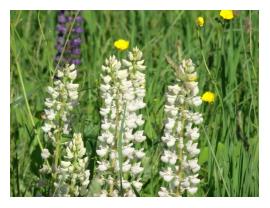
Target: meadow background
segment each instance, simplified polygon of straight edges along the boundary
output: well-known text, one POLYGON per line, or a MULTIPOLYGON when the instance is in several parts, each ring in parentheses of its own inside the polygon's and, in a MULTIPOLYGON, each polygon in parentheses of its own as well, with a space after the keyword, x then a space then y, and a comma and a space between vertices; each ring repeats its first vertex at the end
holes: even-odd
MULTIPOLYGON (((233 20, 225 22, 219 17, 219 11, 83 11, 84 23, 83 43, 81 47, 82 63, 78 69, 78 77, 77 81, 80 85, 79 106, 75 109, 73 126, 75 131, 83 132, 84 139, 90 159, 89 167, 92 174, 95 169, 96 156, 95 152, 97 139, 100 129, 100 119, 99 110, 101 103, 99 92, 101 66, 105 58, 113 53, 123 57, 126 52, 117 52, 112 45, 115 40, 122 38, 130 41, 131 47, 138 46, 143 52, 147 68, 146 73, 146 98, 147 108, 142 111, 146 121, 144 127, 147 138, 145 143, 146 157, 144 162, 145 168, 143 176, 144 185, 140 196, 155 196, 160 184, 158 169, 161 150, 161 139, 164 123, 165 88, 174 81, 173 71, 166 61, 165 56, 169 56, 176 61, 180 58, 192 58, 196 65, 199 76, 200 93, 211 91, 217 95, 215 102, 211 104, 204 103, 200 108, 204 118, 199 145, 201 149, 199 160, 201 166, 200 177, 202 181, 195 196, 259 196, 259 176, 258 97, 259 11, 235 11, 235 16, 233 20), (201 28, 196 27, 196 19, 199 15, 205 18, 205 25, 201 28)), ((10 100, 10 196, 35 196, 37 191, 35 187, 38 176, 38 171, 42 163, 36 135, 43 136, 41 131, 44 102, 47 95, 46 88, 55 67, 54 63, 56 34, 56 11, 10 11, 10 32, 11 56, 10 77, 11 81, 10 100)), ((93 180, 91 187, 93 193, 95 188, 93 180)))

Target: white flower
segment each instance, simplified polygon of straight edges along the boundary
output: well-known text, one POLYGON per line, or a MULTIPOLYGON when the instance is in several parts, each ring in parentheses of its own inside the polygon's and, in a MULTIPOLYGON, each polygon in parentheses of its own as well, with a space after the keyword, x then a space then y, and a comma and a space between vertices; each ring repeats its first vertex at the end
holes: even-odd
POLYGON ((103 116, 107 116, 105 115, 109 114, 110 110, 110 108, 100 108, 100 114, 103 116))
POLYGON ((101 156, 99 157, 104 157, 108 152, 108 147, 107 146, 105 147, 99 147, 101 148, 96 150, 97 155, 101 156))
POLYGON ((197 148, 198 143, 192 143, 192 141, 188 141, 186 145, 187 152, 191 155, 189 156, 192 157, 196 156, 200 153, 200 149, 197 148))
POLYGON ((144 149, 144 148, 139 149, 141 150, 135 150, 135 154, 137 158, 141 159, 145 156, 144 149))
MULTIPOLYGON (((101 190, 101 192, 99 196, 100 197, 107 197, 108 193, 106 190, 101 190)), ((97 194, 97 196, 98 196, 98 195, 97 194)))
POLYGON ((52 109, 48 109, 50 110, 45 109, 45 113, 48 120, 54 120, 54 119, 56 115, 55 111, 52 109))
POLYGON ((190 182, 192 185, 196 185, 200 183, 200 179, 196 178, 198 177, 198 174, 194 175, 189 177, 190 182))
POLYGON ((175 102, 177 97, 178 96, 174 95, 167 94, 166 97, 166 99, 169 105, 174 105, 175 102))
POLYGON ((203 121, 202 115, 199 113, 196 113, 192 114, 191 118, 194 123, 194 124, 198 125, 202 123, 203 121))
POLYGON ((102 84, 100 86, 100 90, 103 92, 109 91, 108 90, 112 87, 108 84, 102 84))
POLYGON ((43 149, 41 155, 44 160, 48 159, 50 156, 51 155, 48 149, 43 149))
POLYGON ((199 130, 196 126, 195 128, 187 128, 185 135, 186 136, 190 138, 192 140, 197 140, 199 138, 200 134, 199 135, 199 130))
MULTIPOLYGON (((173 117, 177 117, 176 116, 178 112, 178 109, 174 106, 165 105, 165 109, 163 110, 167 113, 169 113, 167 114, 173 117)), ((173 121, 169 121, 172 123, 170 124, 167 125, 174 125, 173 121)), ((170 127, 168 128, 166 129, 173 129, 170 127)), ((172 118, 171 120, 173 120, 172 118)))
POLYGON ((102 76, 102 78, 105 84, 109 84, 112 79, 109 75, 105 75, 107 76, 102 76))
POLYGON ((68 77, 72 80, 75 80, 77 76, 77 70, 73 70, 75 71, 72 71, 68 73, 68 77))
POLYGON ((138 115, 140 116, 137 116, 136 123, 138 126, 142 126, 144 123, 144 119, 143 121, 142 115, 138 115))
POLYGON ((66 168, 70 166, 71 164, 71 162, 69 161, 61 161, 61 167, 66 168))
POLYGON ((197 157, 196 159, 189 160, 188 163, 189 167, 192 171, 194 173, 198 172, 200 169, 200 167, 197 162, 198 162, 198 161, 197 157))
POLYGON ((126 60, 127 59, 122 59, 122 61, 123 65, 128 67, 132 66, 132 63, 126 60))
POLYGON ((174 145, 176 141, 176 138, 173 136, 167 133, 166 135, 161 138, 164 143, 169 147, 175 146, 174 145))
POLYGON ((169 130, 172 130, 175 124, 175 120, 170 118, 168 118, 166 124, 165 123, 165 128, 169 130))
POLYGON ((129 158, 131 158, 133 155, 134 151, 134 147, 132 147, 132 143, 128 145, 123 147, 123 155, 129 158))
POLYGON ((181 89, 177 84, 175 85, 168 86, 168 91, 174 93, 172 94, 177 95, 180 91, 181 89))
POLYGON ((158 193, 159 196, 162 197, 170 197, 170 195, 168 191, 165 187, 161 187, 159 192, 158 193))
POLYGON ((192 104, 195 106, 200 106, 202 103, 202 101, 200 97, 198 96, 194 97, 193 97, 191 101, 191 105, 192 104))
POLYGON ((196 193, 198 189, 197 187, 190 187, 187 189, 188 193, 192 195, 196 193))
POLYGON ((78 89, 79 85, 80 84, 69 83, 66 85, 68 90, 72 91, 76 91, 78 89))
POLYGON ((51 173, 52 170, 51 169, 48 165, 44 164, 43 165, 41 169, 39 169, 39 171, 40 173, 47 174, 51 173))
POLYGON ((143 142, 144 140, 145 142, 146 136, 143 135, 143 131, 139 130, 141 131, 137 131, 134 135, 134 140, 139 143, 143 142))
POLYGON ((53 107, 53 106, 55 103, 55 101, 49 98, 46 98, 45 105, 45 106, 49 108, 53 107))
POLYGON ((107 122, 101 124, 101 129, 106 131, 107 130, 110 128, 111 124, 107 122))
POLYGON ((128 71, 126 70, 120 70, 118 71, 117 72, 117 77, 121 80, 122 80, 126 79, 128 75, 128 71))
POLYGON ((143 185, 140 181, 132 181, 133 186, 135 187, 138 192, 140 191, 143 185))
POLYGON ((131 169, 131 165, 129 160, 125 161, 122 165, 122 170, 124 173, 129 171, 131 169))
POLYGON ((134 134, 133 136, 132 131, 133 130, 129 129, 125 132, 125 140, 130 141, 132 141, 134 138, 134 134))
POLYGON ((124 180, 123 179, 122 184, 123 189, 128 189, 132 186, 131 185, 128 181, 124 180))
POLYGON ((172 170, 169 166, 166 170, 162 171, 159 172, 161 177, 167 182, 173 181, 172 180, 174 177, 174 175, 172 170))
POLYGON ((107 170, 109 166, 108 162, 106 161, 100 161, 102 162, 98 161, 96 162, 99 164, 97 168, 98 170, 102 172, 107 170))
POLYGON ((132 174, 136 175, 142 172, 143 170, 144 169, 140 166, 141 164, 141 162, 137 163, 135 163, 131 168, 131 170, 132 174))
POLYGON ((177 159, 177 154, 176 156, 175 152, 170 152, 172 151, 165 150, 163 155, 161 157, 162 162, 172 164, 170 165, 174 165, 176 163, 177 159))
POLYGON ((41 127, 44 132, 47 133, 52 129, 52 125, 47 123, 45 123, 43 127, 41 127))
POLYGON ((181 183, 181 187, 184 189, 189 188, 190 187, 190 183, 188 178, 185 178, 181 183))

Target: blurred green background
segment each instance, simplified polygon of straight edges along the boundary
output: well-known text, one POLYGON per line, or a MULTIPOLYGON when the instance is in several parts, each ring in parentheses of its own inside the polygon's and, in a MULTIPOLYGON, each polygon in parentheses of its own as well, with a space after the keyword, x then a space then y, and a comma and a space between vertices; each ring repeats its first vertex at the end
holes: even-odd
MULTIPOLYGON (((202 181, 196 196, 259 196, 259 190, 258 86, 259 21, 259 11, 235 11, 235 16, 233 20, 225 21, 219 16, 219 11, 83 11, 84 27, 82 50, 82 63, 78 69, 79 73, 77 81, 80 85, 79 106, 75 109, 73 122, 75 131, 83 132, 85 143, 91 160, 89 166, 93 175, 94 170, 96 141, 100 128, 99 108, 101 104, 99 89, 101 66, 105 58, 111 54, 123 56, 126 52, 119 53, 113 47, 113 41, 122 38, 130 41, 131 47, 137 46, 143 51, 146 65, 147 89, 146 101, 148 107, 142 112, 146 121, 144 128, 147 139, 145 146, 147 153, 144 163, 145 167, 143 178, 144 185, 141 194, 143 196, 156 196, 161 183, 158 172, 161 145, 160 140, 164 123, 164 107, 166 87, 174 81, 173 71, 166 61, 165 56, 169 56, 176 62, 181 58, 192 58, 197 67, 199 78, 200 94, 206 91, 212 91, 218 96, 213 104, 204 103, 200 109, 204 116, 204 122, 201 128, 200 146, 201 150, 199 161, 201 166, 200 177, 202 181), (205 26, 199 29, 196 25, 196 19, 199 15, 205 18, 205 26), (207 71, 208 67, 211 75, 207 71)), ((10 138, 10 196, 35 196, 37 191, 35 187, 38 176, 38 170, 42 164, 39 147, 37 141, 37 134, 42 138, 40 128, 42 124, 42 115, 46 93, 46 87, 54 70, 54 62, 56 38, 56 11, 11 11, 10 24, 11 64, 10 73, 11 77, 10 104, 11 127, 10 138)))

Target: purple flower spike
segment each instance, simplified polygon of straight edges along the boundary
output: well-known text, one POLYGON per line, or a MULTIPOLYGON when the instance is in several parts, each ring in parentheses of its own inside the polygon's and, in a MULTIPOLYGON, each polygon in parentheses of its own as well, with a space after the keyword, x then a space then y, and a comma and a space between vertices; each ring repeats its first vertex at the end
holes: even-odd
POLYGON ((56 27, 57 35, 56 46, 57 52, 55 58, 55 63, 60 65, 71 64, 79 65, 81 63, 80 59, 81 49, 80 51, 81 39, 81 35, 84 31, 82 27, 83 19, 80 15, 76 16, 76 14, 79 12, 75 11, 63 11, 63 10, 58 12, 57 21, 58 22, 56 27), (68 34, 71 29, 71 32, 68 37, 70 38, 67 41, 67 34, 68 34), (63 59, 59 60, 59 58, 61 55, 63 59), (74 19, 75 17, 75 24, 73 24, 74 19))

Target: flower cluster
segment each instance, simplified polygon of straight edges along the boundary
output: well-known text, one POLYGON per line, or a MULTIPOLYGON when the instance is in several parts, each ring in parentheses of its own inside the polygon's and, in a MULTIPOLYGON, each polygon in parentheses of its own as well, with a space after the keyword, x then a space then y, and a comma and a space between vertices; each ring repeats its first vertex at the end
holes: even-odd
POLYGON ((76 14, 80 11, 59 11, 58 14, 58 23, 56 29, 58 34, 57 35, 57 42, 56 46, 57 52, 55 59, 56 65, 58 62, 62 66, 66 64, 73 64, 78 65, 81 63, 80 58, 81 33, 83 33, 82 25, 83 21, 82 15, 81 17, 79 13, 78 15, 76 14), (68 41, 67 39, 69 31, 70 31, 70 35, 68 41), (67 41, 66 47, 64 49, 65 43, 67 41), (61 56, 62 52, 63 54, 62 59, 61 56), (73 24, 74 21, 74 26, 73 24))
POLYGON ((102 116, 101 135, 98 137, 99 143, 97 150, 97 154, 99 158, 97 162, 97 170, 98 180, 101 186, 101 192, 100 196, 135 196, 132 186, 139 192, 142 187, 141 178, 140 176, 143 170, 141 165, 141 161, 145 154, 143 149, 140 144, 146 139, 143 132, 140 128, 144 123, 144 119, 138 111, 146 106, 144 102, 145 90, 145 75, 143 72, 145 69, 142 58, 142 53, 138 48, 134 48, 128 55, 128 60, 122 60, 122 63, 112 56, 105 60, 105 64, 102 68, 102 83, 100 87, 102 100, 104 104, 100 111, 102 116))
POLYGON ((78 90, 79 84, 72 83, 77 76, 77 71, 74 64, 72 65, 66 65, 65 67, 57 69, 56 76, 53 82, 53 87, 49 86, 47 90, 50 96, 45 99, 45 107, 46 105, 45 114, 45 122, 42 128, 46 136, 46 138, 51 140, 54 146, 56 141, 56 137, 63 134, 68 135, 70 132, 70 113, 71 111, 77 103, 78 97, 78 90))
POLYGON ((43 167, 39 170, 43 176, 58 182, 55 182, 55 188, 51 195, 57 194, 58 195, 66 195, 70 194, 75 196, 79 193, 81 194, 88 184, 87 181, 87 177, 89 177, 89 172, 84 171, 87 160, 88 159, 82 158, 85 153, 85 149, 82 142, 80 134, 74 134, 73 140, 68 145, 66 149, 67 154, 64 161, 61 161, 63 157, 61 153, 63 149, 62 143, 67 140, 71 130, 70 124, 71 118, 71 112, 78 101, 78 84, 73 83, 77 75, 77 71, 74 64, 72 65, 66 65, 65 67, 57 69, 55 77, 53 81, 53 86, 47 89, 50 96, 45 101, 45 121, 42 127, 45 137, 46 144, 44 149, 42 149, 41 155, 44 160, 43 167), (70 186, 68 190, 65 188, 66 180, 70 180, 70 186), (76 187, 78 176, 82 186, 76 187), (73 174, 71 175, 76 178, 71 180, 68 174, 73 174), (59 186, 63 182, 63 187, 59 186), (65 172, 65 167, 68 171, 65 172), (78 165, 74 164, 78 162, 78 165), (66 176, 63 176, 64 172, 66 176), (61 179, 61 183, 58 180, 61 179))
POLYGON ((193 110, 202 103, 201 99, 198 95, 199 90, 198 87, 198 82, 196 82, 197 76, 194 65, 191 59, 183 60, 180 65, 176 70, 176 82, 174 85, 168 86, 168 90, 166 96, 166 103, 165 107, 166 119, 164 134, 162 137, 162 141, 164 145, 164 150, 160 160, 163 162, 163 167, 160 173, 160 175, 164 182, 164 186, 161 187, 159 193, 158 191, 159 196, 181 196, 187 191, 188 194, 194 194, 197 190, 197 186, 200 181, 198 178, 198 172, 200 168, 197 157, 200 152, 198 148, 199 129, 195 126, 201 123, 203 119, 201 114, 193 110))
POLYGON ((86 170, 88 159, 89 158, 85 156, 86 150, 84 146, 82 138, 80 133, 74 133, 72 141, 67 142, 64 157, 60 164, 59 170, 58 170, 56 182, 54 182, 55 192, 55 196, 86 196, 88 192, 88 188, 89 182, 90 171, 86 170))

